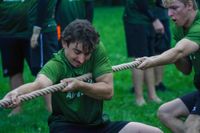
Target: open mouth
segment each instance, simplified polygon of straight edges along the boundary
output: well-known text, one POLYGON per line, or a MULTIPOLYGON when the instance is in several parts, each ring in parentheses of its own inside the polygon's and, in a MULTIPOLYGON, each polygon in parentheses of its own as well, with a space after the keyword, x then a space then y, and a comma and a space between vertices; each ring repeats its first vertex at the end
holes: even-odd
POLYGON ((176 24, 177 24, 177 20, 176 19, 172 19, 172 21, 176 24))

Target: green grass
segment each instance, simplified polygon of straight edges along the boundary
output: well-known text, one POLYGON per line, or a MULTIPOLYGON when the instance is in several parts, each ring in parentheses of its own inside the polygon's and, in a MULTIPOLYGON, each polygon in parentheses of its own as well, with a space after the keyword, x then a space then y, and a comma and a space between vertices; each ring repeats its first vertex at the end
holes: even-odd
MULTIPOLYGON (((137 107, 134 103, 134 95, 130 93, 129 88, 132 86, 130 69, 123 71, 114 73, 114 78, 115 94, 112 100, 105 102, 105 107, 104 109, 107 114, 109 114, 112 120, 125 120, 141 122, 161 128, 165 133, 170 133, 170 131, 162 125, 156 116, 156 111, 160 105, 150 102, 146 105, 142 107, 137 107)), ((95 9, 94 24, 96 28, 100 33, 102 42, 104 43, 107 50, 110 58, 113 65, 115 65, 130 61, 126 55, 126 49, 124 32, 122 20, 123 7, 99 7, 95 9)), ((0 133, 47 133, 48 131, 47 120, 49 113, 45 110, 43 98, 37 98, 37 99, 26 102, 23 105, 23 114, 10 118, 6 118, 10 110, 0 109, 0 133)), ((178 72, 173 65, 167 65, 165 71, 164 82, 169 89, 163 93, 158 91, 158 95, 162 98, 163 102, 166 102, 170 100, 180 96, 190 91, 194 90, 192 83, 192 75, 187 77, 178 72)), ((0 72, 1 75, 0 80, 0 96, 1 98, 8 92, 9 88, 8 82, 8 78, 3 78, 1 69, 0 72)), ((25 82, 30 82, 35 78, 31 76, 31 74, 26 64, 24 74, 25 82)), ((147 96, 145 89, 144 95, 147 96)))

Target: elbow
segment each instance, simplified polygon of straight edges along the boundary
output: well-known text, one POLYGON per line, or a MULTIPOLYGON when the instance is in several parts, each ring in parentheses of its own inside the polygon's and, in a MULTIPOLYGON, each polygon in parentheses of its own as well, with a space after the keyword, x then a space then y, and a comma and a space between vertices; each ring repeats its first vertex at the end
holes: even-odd
POLYGON ((174 63, 177 62, 180 58, 184 57, 184 50, 180 48, 173 48, 174 52, 172 53, 176 54, 172 57, 175 57, 171 60, 172 62, 170 63, 174 63))
POLYGON ((114 91, 113 88, 114 87, 110 88, 105 98, 105 100, 111 100, 114 95, 114 91))

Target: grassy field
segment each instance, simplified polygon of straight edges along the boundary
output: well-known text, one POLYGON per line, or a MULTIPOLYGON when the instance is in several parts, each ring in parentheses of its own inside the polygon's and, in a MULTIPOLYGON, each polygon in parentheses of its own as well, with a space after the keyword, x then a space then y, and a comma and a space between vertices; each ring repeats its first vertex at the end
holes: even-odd
MULTIPOLYGON (((170 133, 170 131, 162 125, 156 116, 156 111, 160 105, 150 102, 146 105, 142 107, 137 107, 134 103, 134 95, 130 93, 129 89, 132 85, 131 80, 131 75, 130 70, 125 70, 114 74, 115 95, 112 100, 105 102, 105 112, 110 115, 111 120, 125 120, 142 122, 148 124, 159 127, 166 133, 170 133)), ((122 19, 123 7, 113 7, 111 8, 99 7, 95 9, 94 25, 99 32, 100 32, 101 38, 106 47, 110 58, 113 65, 115 65, 130 61, 126 55, 126 49, 122 19)), ((10 118, 6 118, 10 110, 0 109, 0 133, 47 133, 48 131, 47 120, 49 113, 45 110, 43 98, 37 98, 37 99, 27 102, 23 104, 23 114, 10 118)), ((158 92, 158 95, 162 98, 163 102, 166 102, 193 90, 194 90, 192 83, 192 75, 187 77, 178 72, 173 65, 167 65, 165 71, 164 82, 169 89, 165 92, 158 92)), ((0 70, 0 99, 4 96, 9 89, 8 80, 7 78, 3 78, 2 74, 2 70, 0 70)), ((25 65, 24 76, 26 82, 30 82, 34 79, 31 75, 27 65, 25 65)), ((146 96, 146 90, 144 90, 145 98, 146 96)))

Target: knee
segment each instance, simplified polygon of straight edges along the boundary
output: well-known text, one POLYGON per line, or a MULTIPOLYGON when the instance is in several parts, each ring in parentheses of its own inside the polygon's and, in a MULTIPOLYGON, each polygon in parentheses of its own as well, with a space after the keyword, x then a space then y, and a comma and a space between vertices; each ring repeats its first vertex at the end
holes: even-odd
POLYGON ((161 106, 160 106, 157 112, 157 116, 161 121, 165 121, 169 118, 170 114, 164 105, 163 105, 161 106))
POLYGON ((162 130, 156 127, 154 127, 154 129, 155 133, 164 133, 162 130))

